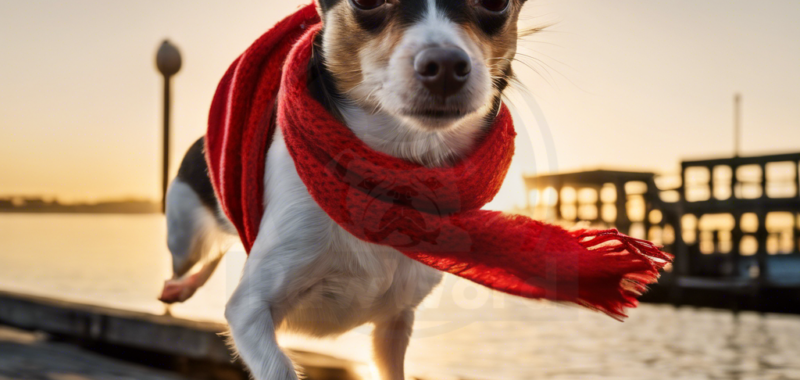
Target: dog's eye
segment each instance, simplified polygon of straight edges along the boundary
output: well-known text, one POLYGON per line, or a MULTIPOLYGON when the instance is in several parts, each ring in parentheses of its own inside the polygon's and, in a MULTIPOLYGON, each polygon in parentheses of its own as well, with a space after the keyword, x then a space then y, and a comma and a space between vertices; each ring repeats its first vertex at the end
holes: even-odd
POLYGON ((477 4, 489 11, 497 13, 504 12, 507 8, 510 0, 477 0, 477 4))
POLYGON ((351 0, 354 5, 358 8, 362 10, 369 10, 377 8, 385 4, 387 0, 351 0))

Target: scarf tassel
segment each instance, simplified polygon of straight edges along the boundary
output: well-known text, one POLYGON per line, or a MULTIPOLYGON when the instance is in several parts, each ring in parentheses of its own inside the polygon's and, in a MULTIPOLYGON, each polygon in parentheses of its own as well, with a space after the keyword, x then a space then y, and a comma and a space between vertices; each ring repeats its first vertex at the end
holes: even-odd
MULTIPOLYGON (((622 320, 628 316, 623 312, 627 308, 635 308, 638 304, 636 297, 640 296, 647 291, 647 286, 656 282, 660 276, 659 271, 672 261, 674 256, 661 250, 662 247, 645 240, 635 238, 622 234, 616 229, 601 230, 582 229, 569 232, 587 250, 605 257, 616 257, 625 262, 642 262, 646 264, 644 270, 627 271, 623 266, 619 266, 620 272, 609 278, 610 284, 596 288, 587 295, 583 295, 578 303, 590 309, 601 311, 618 320, 622 320), (609 286, 619 295, 616 297, 608 297, 609 286)), ((613 270, 614 266, 609 264, 609 269, 613 270)))

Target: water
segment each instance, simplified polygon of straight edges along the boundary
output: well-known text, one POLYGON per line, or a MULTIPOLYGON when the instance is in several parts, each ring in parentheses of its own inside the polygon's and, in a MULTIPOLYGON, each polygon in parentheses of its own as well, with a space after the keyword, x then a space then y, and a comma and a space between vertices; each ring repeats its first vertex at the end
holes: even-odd
MULTIPOLYGON (((602 315, 544 302, 531 302, 490 292, 466 282, 448 276, 444 284, 428 299, 418 313, 414 337, 408 351, 407 370, 410 375, 441 379, 490 379, 507 380, 540 379, 800 379, 800 318, 791 316, 769 316, 762 318, 753 314, 744 314, 738 323, 726 312, 645 305, 633 311, 626 323, 620 323, 602 315)), ((163 218, 157 215, 46 215, 0 214, 0 288, 9 290, 161 314, 165 309, 156 299, 163 281, 170 273, 163 218)), ((241 251, 234 249, 208 284, 187 303, 173 308, 175 316, 204 320, 221 321, 226 298, 236 284, 245 256, 241 251)), ((289 347, 315 350, 335 356, 368 363, 370 356, 369 327, 363 327, 333 340, 312 340, 290 335, 280 335, 281 344, 289 347)), ((369 367, 364 366, 365 376, 370 377, 369 367)))

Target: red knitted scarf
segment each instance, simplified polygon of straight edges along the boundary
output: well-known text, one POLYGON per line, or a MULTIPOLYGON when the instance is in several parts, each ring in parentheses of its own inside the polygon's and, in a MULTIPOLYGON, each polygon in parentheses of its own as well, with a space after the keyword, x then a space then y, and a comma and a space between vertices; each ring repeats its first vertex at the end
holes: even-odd
POLYGON ((636 297, 658 278, 658 272, 672 257, 649 242, 628 237, 613 230, 600 231, 584 230, 570 232, 523 216, 480 210, 499 191, 513 155, 515 130, 509 112, 503 104, 489 132, 467 158, 452 167, 427 168, 370 149, 311 96, 307 88, 307 70, 315 34, 322 28, 314 6, 310 4, 277 24, 233 63, 218 87, 211 109, 207 139, 207 156, 212 180, 224 211, 236 227, 248 252, 254 243, 265 207, 263 181, 265 159, 276 125, 280 126, 299 174, 314 200, 335 222, 361 240, 395 248, 412 259, 497 290, 524 297, 574 302, 622 319, 625 307, 636 307, 636 297))

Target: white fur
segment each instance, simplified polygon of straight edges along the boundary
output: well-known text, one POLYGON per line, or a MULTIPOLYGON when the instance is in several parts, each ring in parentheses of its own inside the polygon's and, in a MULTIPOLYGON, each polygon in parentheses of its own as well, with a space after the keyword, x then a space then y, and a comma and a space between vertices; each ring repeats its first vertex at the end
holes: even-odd
POLYGON ((182 276, 192 269, 196 264, 204 260, 213 260, 227 251, 232 236, 236 234, 235 229, 220 211, 213 212, 203 205, 197 194, 193 191, 189 185, 177 178, 171 182, 166 197, 167 243, 172 257, 173 271, 176 277, 182 276))
POLYGON ((281 134, 278 130, 268 154, 265 181, 267 209, 260 227, 260 231, 249 257, 242 280, 228 304, 226 314, 237 349, 256 379, 295 379, 293 367, 275 342, 275 328, 282 324, 289 329, 317 336, 337 335, 365 323, 376 323, 376 358, 385 379, 403 379, 402 368, 403 357, 413 321, 413 310, 441 279, 441 273, 406 257, 392 248, 363 242, 341 228, 315 203, 298 174, 281 134))

